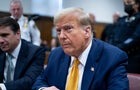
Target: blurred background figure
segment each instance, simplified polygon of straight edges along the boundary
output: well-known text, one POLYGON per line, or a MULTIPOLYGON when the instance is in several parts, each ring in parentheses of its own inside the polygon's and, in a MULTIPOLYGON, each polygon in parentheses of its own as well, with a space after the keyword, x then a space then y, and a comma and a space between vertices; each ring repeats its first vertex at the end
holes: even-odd
POLYGON ((94 14, 93 13, 89 13, 90 18, 92 25, 93 30, 92 28, 93 32, 94 35, 92 36, 96 37, 96 30, 94 28, 94 24, 96 23, 96 19, 94 14))
POLYGON ((113 16, 113 23, 117 23, 119 16, 120 18, 120 13, 118 11, 114 13, 113 16))
POLYGON ((129 73, 140 73, 140 0, 124 0, 124 10, 127 14, 127 15, 120 18, 118 20, 116 24, 116 25, 112 31, 112 35, 113 34, 111 39, 113 39, 109 43, 118 47, 126 52, 127 52, 128 56, 129 56, 128 61, 128 65, 127 69, 129 73))
POLYGON ((50 51, 54 50, 55 48, 59 46, 59 43, 57 38, 52 38, 51 43, 51 50, 50 51))
POLYGON ((119 12, 115 12, 113 15, 113 23, 109 24, 107 24, 107 25, 104 29, 101 35, 101 40, 108 42, 111 42, 108 40, 112 40, 109 38, 112 38, 112 31, 114 27, 115 27, 118 20, 120 16, 120 13, 119 12))
POLYGON ((23 8, 22 4, 20 0, 12 0, 10 3, 10 13, 12 18, 13 18, 19 23, 21 31, 21 38, 33 43, 34 44, 40 46, 41 41, 40 36, 40 31, 37 26, 36 26, 34 21, 31 19, 29 20, 27 16, 26 18, 23 14, 23 8))
POLYGON ((47 40, 42 40, 41 45, 41 46, 46 48, 47 50, 48 51, 49 51, 49 47, 48 42, 47 40))
POLYGON ((94 14, 93 13, 89 13, 90 18, 92 23, 95 24, 96 23, 96 19, 94 14))

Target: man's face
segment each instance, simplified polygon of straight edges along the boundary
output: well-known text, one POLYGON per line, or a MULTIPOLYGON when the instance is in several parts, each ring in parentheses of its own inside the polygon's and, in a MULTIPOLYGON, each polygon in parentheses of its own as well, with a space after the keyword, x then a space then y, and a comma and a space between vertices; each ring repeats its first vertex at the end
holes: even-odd
POLYGON ((19 31, 16 33, 14 33, 11 29, 10 31, 10 27, 4 27, 0 26, 0 49, 5 52, 9 52, 9 53, 13 51, 15 49, 19 42, 20 38, 20 31, 19 31))
POLYGON ((131 5, 135 4, 135 1, 133 0, 124 0, 125 5, 131 5))
POLYGON ((10 12, 12 16, 16 19, 19 19, 23 13, 23 9, 20 3, 11 3, 10 6, 10 12))
POLYGON ((130 16, 131 16, 138 12, 138 7, 139 5, 135 3, 135 0, 124 0, 124 11, 130 16))
POLYGON ((78 20, 75 16, 68 15, 66 16, 65 16, 58 20, 58 22, 56 24, 56 28, 58 36, 59 41, 65 53, 72 56, 78 56, 84 51, 88 44, 88 39, 90 35, 89 33, 90 33, 88 29, 87 31, 85 27, 81 27, 78 20))
POLYGON ((113 16, 113 22, 116 23, 119 17, 120 17, 118 13, 115 13, 113 16))

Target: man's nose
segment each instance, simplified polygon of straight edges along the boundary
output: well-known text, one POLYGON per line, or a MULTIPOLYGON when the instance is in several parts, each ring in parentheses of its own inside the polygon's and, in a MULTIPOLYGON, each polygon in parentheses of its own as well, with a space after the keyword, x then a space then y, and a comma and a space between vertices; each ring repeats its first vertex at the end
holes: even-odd
POLYGON ((62 30, 59 36, 61 38, 65 38, 66 37, 66 33, 62 30))
POLYGON ((4 42, 3 41, 3 39, 0 35, 0 43, 4 42))

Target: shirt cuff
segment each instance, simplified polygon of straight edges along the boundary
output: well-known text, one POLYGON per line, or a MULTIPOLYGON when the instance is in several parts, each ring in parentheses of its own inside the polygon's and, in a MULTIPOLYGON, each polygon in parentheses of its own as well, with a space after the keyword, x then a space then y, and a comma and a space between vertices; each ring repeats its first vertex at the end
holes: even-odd
POLYGON ((47 87, 42 87, 37 90, 42 90, 46 88, 47 87))
POLYGON ((7 90, 4 84, 2 83, 0 83, 0 86, 2 90, 7 90))

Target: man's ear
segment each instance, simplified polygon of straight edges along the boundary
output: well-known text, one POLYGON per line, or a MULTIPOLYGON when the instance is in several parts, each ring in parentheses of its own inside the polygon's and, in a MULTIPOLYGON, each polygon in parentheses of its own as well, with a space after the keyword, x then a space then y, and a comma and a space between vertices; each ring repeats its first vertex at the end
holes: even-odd
POLYGON ((21 37, 21 33, 19 29, 16 33, 17 38, 20 39, 21 37))
POLYGON ((86 26, 84 30, 85 30, 85 34, 88 38, 90 36, 91 32, 91 26, 87 25, 89 26, 86 26))
POLYGON ((135 6, 138 10, 139 11, 140 4, 138 3, 137 2, 135 6))

